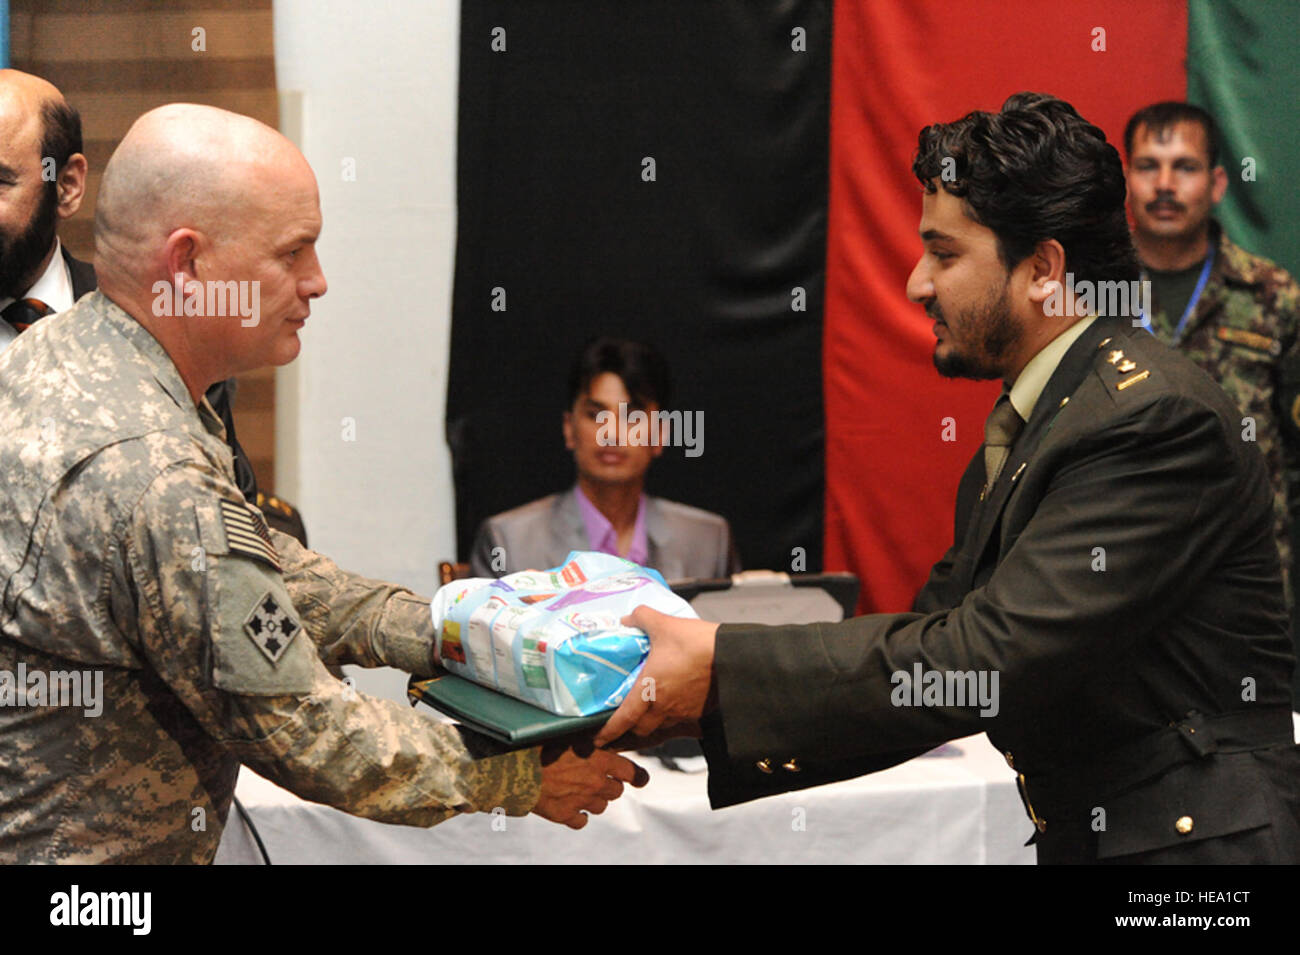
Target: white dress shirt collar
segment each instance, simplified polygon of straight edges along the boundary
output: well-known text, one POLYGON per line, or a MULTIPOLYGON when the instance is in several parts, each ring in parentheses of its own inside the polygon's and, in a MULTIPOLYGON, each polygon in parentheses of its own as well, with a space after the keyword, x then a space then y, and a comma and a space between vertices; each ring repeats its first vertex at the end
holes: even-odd
MULTIPOLYGON (((21 297, 38 299, 57 312, 65 311, 75 303, 70 272, 62 254, 60 239, 56 238, 54 252, 46 268, 40 277, 21 297)), ((18 334, 16 330, 6 322, 0 319, 0 350, 4 349, 18 334)), ((2 297, 0 301, 0 311, 16 300, 12 297, 2 297)))
POLYGON ((1095 320, 1097 316, 1087 316, 1066 329, 1031 358, 1010 389, 1010 401, 1023 421, 1028 421, 1043 390, 1068 350, 1095 320))

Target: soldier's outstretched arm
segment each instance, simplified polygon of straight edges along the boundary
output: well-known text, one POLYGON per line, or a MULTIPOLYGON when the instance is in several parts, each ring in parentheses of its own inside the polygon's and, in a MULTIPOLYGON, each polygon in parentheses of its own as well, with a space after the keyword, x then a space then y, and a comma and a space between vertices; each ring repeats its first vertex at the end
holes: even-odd
POLYGON ((380 821, 429 826, 457 813, 499 809, 511 816, 535 810, 572 826, 585 811, 599 811, 636 772, 632 763, 569 757, 562 762, 563 778, 545 770, 538 749, 507 752, 452 725, 440 723, 393 702, 369 698, 329 675, 304 627, 279 570, 279 553, 258 533, 257 514, 223 475, 190 461, 164 468, 133 508, 125 543, 127 571, 137 595, 135 624, 140 652, 203 729, 242 761, 298 795, 380 821))
POLYGON ((302 546, 296 539, 270 528, 271 542, 279 558, 283 580, 302 623, 326 664, 353 664, 365 667, 391 666, 420 677, 433 675, 436 667, 435 640, 428 599, 402 587, 343 570, 328 557, 302 546))

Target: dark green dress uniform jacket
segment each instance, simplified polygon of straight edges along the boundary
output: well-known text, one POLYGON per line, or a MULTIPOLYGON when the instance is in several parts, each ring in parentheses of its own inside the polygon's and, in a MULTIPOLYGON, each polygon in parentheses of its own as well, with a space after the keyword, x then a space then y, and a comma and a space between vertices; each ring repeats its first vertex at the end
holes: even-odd
POLYGON ((933 569, 911 613, 871 615, 836 624, 789 627, 724 626, 719 631, 715 664, 719 709, 704 725, 714 807, 870 772, 905 760, 947 740, 985 731, 1021 775, 1040 862, 1137 861, 1300 861, 1300 750, 1292 742, 1289 686, 1294 659, 1288 639, 1267 467, 1257 448, 1244 438, 1240 414, 1216 384, 1191 362, 1121 319, 1098 319, 1069 349, 1046 386, 993 487, 985 495, 983 452, 974 457, 958 489, 954 545, 933 569), (924 673, 997 675, 997 706, 901 705, 899 673, 913 674, 918 663, 924 673))

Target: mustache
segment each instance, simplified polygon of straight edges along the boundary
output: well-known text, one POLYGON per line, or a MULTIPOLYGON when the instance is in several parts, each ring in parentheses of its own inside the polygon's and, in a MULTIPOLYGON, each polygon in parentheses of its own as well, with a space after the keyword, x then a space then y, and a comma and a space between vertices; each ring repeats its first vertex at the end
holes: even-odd
POLYGON ((1146 210, 1150 212, 1160 209, 1169 209, 1175 211, 1185 211, 1185 206, 1170 198, 1159 198, 1145 205, 1146 210))

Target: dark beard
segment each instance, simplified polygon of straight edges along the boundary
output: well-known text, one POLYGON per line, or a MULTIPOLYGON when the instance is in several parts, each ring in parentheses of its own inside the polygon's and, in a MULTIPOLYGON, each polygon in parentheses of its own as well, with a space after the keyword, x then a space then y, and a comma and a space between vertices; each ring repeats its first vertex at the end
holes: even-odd
POLYGON ((975 363, 966 356, 956 352, 951 352, 948 356, 941 358, 936 351, 932 361, 941 376, 954 379, 989 380, 1002 377, 1000 372, 982 364, 975 363))
POLYGON ((17 298, 28 290, 39 277, 36 270, 54 245, 58 221, 55 183, 48 183, 35 216, 24 231, 16 237, 0 232, 0 297, 17 298))
MULTIPOLYGON (((979 352, 974 354, 951 347, 947 356, 940 357, 937 344, 932 359, 937 370, 943 377, 979 380, 997 379, 1005 375, 1000 361, 1021 339, 1024 330, 1015 322, 1006 305, 1007 280, 999 291, 993 293, 984 301, 962 314, 962 326, 968 334, 978 339, 979 352)), ((936 304, 927 313, 933 320, 944 321, 942 312, 936 304)))

